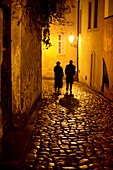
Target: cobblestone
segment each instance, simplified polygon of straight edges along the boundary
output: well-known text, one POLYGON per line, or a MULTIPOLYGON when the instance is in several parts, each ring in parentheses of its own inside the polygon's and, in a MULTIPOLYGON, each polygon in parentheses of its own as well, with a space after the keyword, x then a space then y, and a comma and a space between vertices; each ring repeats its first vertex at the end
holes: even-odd
POLYGON ((37 118, 35 122, 33 130, 33 140, 30 151, 27 156, 26 161, 25 159, 24 169, 54 169, 63 170, 74 169, 101 170, 112 170, 113 168, 113 107, 113 103, 106 99, 104 96, 77 82, 74 82, 73 87, 72 95, 66 94, 65 87, 65 82, 60 95, 56 95, 54 92, 54 80, 43 80, 42 92, 42 104, 39 110, 37 110, 37 118))

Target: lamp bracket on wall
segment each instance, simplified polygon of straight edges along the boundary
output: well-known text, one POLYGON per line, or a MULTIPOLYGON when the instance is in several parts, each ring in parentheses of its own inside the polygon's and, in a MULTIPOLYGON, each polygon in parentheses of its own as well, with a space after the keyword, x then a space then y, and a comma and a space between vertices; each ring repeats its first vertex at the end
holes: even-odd
POLYGON ((71 46, 77 48, 77 45, 72 45, 71 43, 71 46))

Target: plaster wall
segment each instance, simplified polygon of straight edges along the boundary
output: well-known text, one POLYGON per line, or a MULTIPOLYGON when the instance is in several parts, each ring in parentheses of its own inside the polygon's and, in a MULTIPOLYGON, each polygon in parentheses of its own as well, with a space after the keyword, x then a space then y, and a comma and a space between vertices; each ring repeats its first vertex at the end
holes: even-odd
POLYGON ((103 40, 104 22, 104 0, 99 0, 98 3, 98 13, 97 24, 97 28, 94 28, 94 0, 90 1, 92 2, 91 21, 91 29, 88 29, 88 0, 81 0, 80 3, 80 7, 82 12, 81 23, 81 30, 79 48, 79 81, 83 82, 89 85, 90 85, 91 79, 91 56, 93 53, 93 67, 94 67, 92 71, 93 77, 93 82, 92 86, 94 86, 98 89, 101 90, 102 82, 102 77, 103 71, 102 73, 103 65, 102 61, 103 55, 103 40))
POLYGON ((29 112, 30 109, 33 104, 41 95, 41 85, 42 87, 41 80, 41 59, 41 28, 39 28, 40 33, 37 39, 37 34, 34 30, 32 34, 29 32, 29 28, 26 23, 25 28, 23 25, 22 30, 22 34, 21 49, 22 51, 21 56, 21 110, 25 111, 26 110, 29 112))
POLYGON ((20 69, 21 61, 21 23, 18 27, 17 25, 17 21, 19 20, 16 20, 12 19, 11 24, 11 41, 12 39, 11 44, 11 65, 12 63, 11 69, 12 77, 11 75, 12 81, 12 113, 16 113, 19 112, 20 108, 20 71, 21 67, 20 69))
POLYGON ((109 16, 112 16, 113 14, 113 1, 111 0, 109 0, 109 16))
POLYGON ((105 0, 105 17, 108 17, 113 15, 113 1, 111 0, 105 0))
MULTIPOLYGON (((11 51, 12 71, 12 111, 13 115, 15 114, 19 114, 21 115, 25 113, 27 116, 31 108, 34 103, 41 95, 41 30, 39 27, 40 33, 37 38, 37 33, 33 30, 32 34, 29 27, 28 22, 29 21, 23 20, 23 23, 18 24, 18 19, 16 19, 12 18, 11 29, 11 36, 12 42, 11 47, 11 51)), ((23 11, 19 10, 17 16, 18 14, 18 18, 21 17, 21 12, 23 11)))
POLYGON ((108 17, 110 18, 106 18, 104 21, 104 58, 106 63, 108 74, 109 82, 109 86, 110 92, 111 90, 113 94, 113 17, 108 17))

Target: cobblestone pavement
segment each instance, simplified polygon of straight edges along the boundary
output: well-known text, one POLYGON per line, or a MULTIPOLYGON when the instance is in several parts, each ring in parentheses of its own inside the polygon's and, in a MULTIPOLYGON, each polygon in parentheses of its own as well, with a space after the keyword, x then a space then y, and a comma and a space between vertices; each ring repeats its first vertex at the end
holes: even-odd
POLYGON ((39 110, 37 110, 37 118, 35 121, 33 129, 33 140, 31 148, 25 161, 24 169, 49 169, 47 170, 56 169, 69 170, 78 169, 82 170, 86 169, 103 170, 113 170, 113 114, 113 103, 108 100, 101 95, 81 84, 74 81, 72 95, 66 95, 65 83, 60 96, 54 94, 54 89, 53 80, 43 80, 43 84, 42 91, 43 89, 42 100, 42 104, 39 110))

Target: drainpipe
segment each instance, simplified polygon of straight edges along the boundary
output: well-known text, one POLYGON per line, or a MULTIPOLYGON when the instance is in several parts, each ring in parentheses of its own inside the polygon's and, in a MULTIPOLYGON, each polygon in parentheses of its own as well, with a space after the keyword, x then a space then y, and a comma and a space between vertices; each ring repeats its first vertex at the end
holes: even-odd
POLYGON ((78 7, 77 20, 77 83, 79 81, 78 78, 78 73, 79 67, 78 66, 78 62, 79 48, 79 8, 80 0, 78 0, 78 7))

